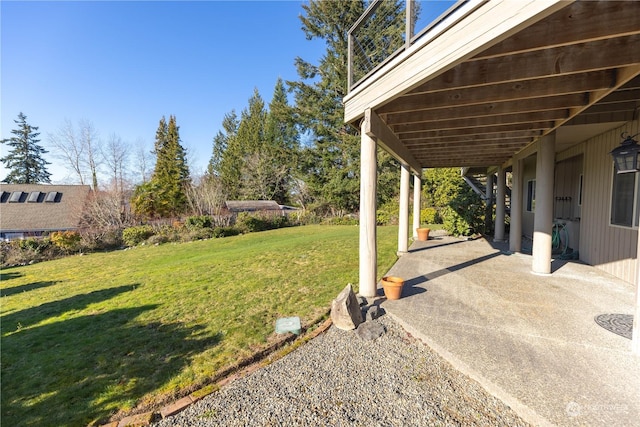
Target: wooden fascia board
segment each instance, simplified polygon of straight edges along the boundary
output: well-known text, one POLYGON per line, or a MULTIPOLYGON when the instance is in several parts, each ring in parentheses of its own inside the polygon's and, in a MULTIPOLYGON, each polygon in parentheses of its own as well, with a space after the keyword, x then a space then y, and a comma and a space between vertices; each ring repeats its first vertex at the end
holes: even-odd
POLYGON ((351 123, 362 117, 367 108, 376 108, 424 82, 437 76, 536 22, 569 5, 572 1, 555 0, 501 1, 497 0, 485 3, 439 37, 424 46, 418 46, 401 55, 344 98, 345 114, 345 122, 351 123))
POLYGON ((393 132, 381 119, 373 110, 367 109, 364 116, 364 131, 368 136, 376 139, 378 144, 401 163, 407 165, 411 168, 413 173, 420 177, 421 175, 422 167, 420 164, 401 142, 393 132))

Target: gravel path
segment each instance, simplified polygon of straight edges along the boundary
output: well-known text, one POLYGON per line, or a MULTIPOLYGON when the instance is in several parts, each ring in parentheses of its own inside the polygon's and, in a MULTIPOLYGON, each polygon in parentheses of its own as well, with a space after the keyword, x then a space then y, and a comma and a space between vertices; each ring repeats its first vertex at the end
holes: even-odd
POLYGON ((153 426, 349 426, 353 425, 372 426, 489 425, 523 426, 528 425, 502 402, 490 395, 477 383, 460 373, 428 347, 409 335, 387 315, 375 320, 388 330, 383 336, 374 340, 363 340, 353 331, 342 331, 332 326, 328 331, 276 362, 228 385, 176 415, 161 421, 153 426))

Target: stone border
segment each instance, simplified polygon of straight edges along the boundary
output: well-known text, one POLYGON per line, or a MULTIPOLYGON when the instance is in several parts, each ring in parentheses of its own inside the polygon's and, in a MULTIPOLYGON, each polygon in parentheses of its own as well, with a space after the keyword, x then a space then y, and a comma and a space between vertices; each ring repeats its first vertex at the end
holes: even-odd
POLYGON ((192 404, 217 391, 222 387, 259 369, 285 356, 307 342, 329 329, 332 324, 330 316, 308 335, 304 335, 310 328, 319 323, 314 323, 308 327, 304 327, 301 335, 288 334, 268 347, 239 362, 215 376, 212 382, 200 389, 195 391, 184 397, 164 406, 158 411, 153 411, 127 416, 118 421, 114 421, 101 425, 105 427, 138 427, 147 426, 154 422, 176 414, 182 411, 192 404), (287 343, 292 343, 290 347, 283 348, 287 343))

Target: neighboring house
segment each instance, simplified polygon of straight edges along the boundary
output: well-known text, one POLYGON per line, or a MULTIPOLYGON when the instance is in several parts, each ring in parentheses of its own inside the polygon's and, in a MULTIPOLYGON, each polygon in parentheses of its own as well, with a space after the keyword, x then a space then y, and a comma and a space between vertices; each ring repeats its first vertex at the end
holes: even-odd
POLYGON ((254 201, 248 200, 246 201, 226 201, 225 204, 228 211, 234 214, 242 212, 264 212, 274 214, 283 215, 296 210, 296 208, 279 204, 275 201, 258 200, 254 201))
MULTIPOLYGON (((542 275, 551 274, 551 245, 554 220, 566 222, 571 247, 578 252, 579 259, 635 285, 640 295, 639 230, 640 216, 640 172, 617 174, 610 152, 622 143, 621 134, 640 134, 640 1, 494 0, 471 0, 442 2, 422 2, 422 15, 441 16, 427 24, 416 24, 411 12, 396 17, 405 21, 406 32, 396 45, 383 45, 387 38, 368 43, 374 25, 381 25, 376 33, 384 33, 391 20, 376 11, 381 3, 375 0, 349 32, 349 92, 344 99, 346 122, 361 129, 360 290, 365 296, 376 295, 375 199, 377 147, 385 149, 401 163, 401 223, 398 247, 400 253, 407 251, 409 180, 413 178, 418 210, 422 168, 464 167, 496 178, 496 206, 495 241, 508 239, 511 252, 522 252, 522 235, 533 237, 532 272, 542 275), (512 172, 511 211, 505 208, 506 172, 512 172), (508 237, 505 228, 506 213, 510 213, 508 237), (441 7, 447 11, 424 10, 441 7)), ((636 307, 633 349, 640 354, 640 296, 636 307)))
POLYGON ((0 238, 4 240, 18 239, 43 236, 55 231, 77 230, 82 212, 90 192, 90 187, 85 185, 49 185, 27 184, 0 184, 0 238))

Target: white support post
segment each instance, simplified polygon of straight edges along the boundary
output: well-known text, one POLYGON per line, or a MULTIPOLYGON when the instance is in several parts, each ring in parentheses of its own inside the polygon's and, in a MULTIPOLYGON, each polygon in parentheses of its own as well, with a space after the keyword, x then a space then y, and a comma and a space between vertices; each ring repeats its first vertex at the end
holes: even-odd
POLYGON ((417 240, 417 230, 420 226, 421 222, 420 213, 421 215, 421 177, 417 175, 414 175, 414 180, 413 209, 413 229, 412 236, 417 240))
POLYGON ((544 137, 539 141, 536 162, 536 195, 534 217, 534 231, 532 256, 533 254, 532 269, 533 273, 545 275, 551 273, 552 238, 553 218, 553 194, 555 159, 555 132, 544 137))
POLYGON ((366 118, 361 125, 361 172, 360 195, 359 244, 359 293, 366 297, 374 297, 377 293, 377 252, 376 229, 377 151, 376 139, 367 135, 368 125, 366 118))
POLYGON ((512 252, 522 252, 522 227, 523 205, 523 196, 522 192, 523 186, 522 181, 523 161, 515 158, 513 161, 512 177, 513 177, 512 185, 510 215, 510 223, 509 250, 512 252))
POLYGON ((635 307, 633 319, 632 338, 631 348, 633 353, 640 356, 640 228, 638 234, 638 238, 636 258, 636 279, 635 302, 635 307))
POLYGON ((408 252, 408 221, 409 213, 410 173, 409 166, 401 163, 400 195, 399 208, 399 220, 398 243, 398 256, 408 252))
POLYGON ((506 184, 506 173, 504 168, 500 166, 497 173, 496 198, 496 214, 494 232, 494 242, 503 242, 505 239, 505 214, 506 208, 505 204, 506 184))

